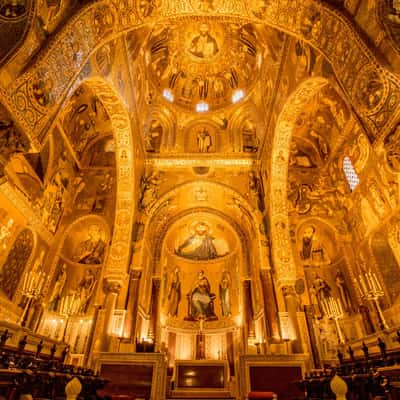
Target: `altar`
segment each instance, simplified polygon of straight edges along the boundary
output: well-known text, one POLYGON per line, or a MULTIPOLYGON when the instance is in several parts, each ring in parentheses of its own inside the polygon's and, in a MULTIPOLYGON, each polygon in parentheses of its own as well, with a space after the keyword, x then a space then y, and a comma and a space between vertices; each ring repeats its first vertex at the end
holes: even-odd
POLYGON ((173 379, 174 384, 172 392, 172 397, 179 398, 193 398, 194 392, 197 398, 212 396, 214 398, 231 398, 229 383, 229 365, 227 360, 176 360, 173 379))

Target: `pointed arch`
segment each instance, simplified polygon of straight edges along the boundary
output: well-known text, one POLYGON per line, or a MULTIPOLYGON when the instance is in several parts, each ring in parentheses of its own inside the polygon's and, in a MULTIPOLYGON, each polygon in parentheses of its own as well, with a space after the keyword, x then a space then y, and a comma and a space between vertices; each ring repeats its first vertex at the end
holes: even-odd
MULTIPOLYGON (((265 24, 303 40, 326 57, 336 74, 338 80, 365 124, 374 137, 386 134, 392 129, 400 115, 400 78, 387 69, 377 58, 363 39, 354 25, 344 14, 317 0, 304 1, 300 0, 284 1, 274 0, 266 2, 246 2, 242 0, 229 3, 223 3, 208 13, 208 17, 239 18, 246 21, 265 24)), ((48 97, 54 100, 64 97, 83 68, 91 54, 102 45, 128 31, 133 31, 147 25, 183 17, 200 16, 199 12, 186 6, 185 2, 177 3, 173 9, 166 1, 153 9, 151 15, 140 16, 132 10, 138 6, 134 1, 131 10, 127 11, 125 2, 116 2, 111 5, 103 0, 84 8, 73 17, 59 33, 52 44, 44 50, 34 65, 11 85, 8 100, 14 114, 21 119, 27 134, 31 137, 38 137, 58 110, 55 103, 43 107, 35 101, 32 88, 39 83, 50 79, 52 84, 48 89, 48 97), (81 43, 78 56, 70 42, 81 43)))
POLYGON ((117 189, 117 200, 111 245, 108 257, 106 261, 104 272, 104 276, 119 281, 124 278, 128 268, 130 253, 130 241, 132 230, 134 208, 134 187, 133 183, 135 178, 134 163, 134 146, 132 138, 130 119, 127 111, 122 100, 111 86, 104 80, 100 78, 92 78, 85 81, 96 94, 99 100, 103 105, 110 118, 115 142, 117 189))
POLYGON ((145 223, 144 239, 148 238, 154 257, 154 263, 161 254, 161 248, 160 244, 168 231, 168 227, 175 221, 188 214, 195 212, 208 212, 216 215, 226 220, 237 233, 240 239, 243 250, 244 261, 250 266, 250 255, 247 248, 244 244, 253 242, 259 245, 260 263, 266 258, 266 250, 260 246, 260 242, 266 242, 262 238, 258 227, 262 222, 262 216, 258 212, 253 210, 251 206, 243 196, 228 186, 218 183, 200 180, 196 181, 196 185, 201 185, 205 188, 210 188, 212 193, 223 195, 224 192, 233 198, 234 196, 241 205, 240 211, 245 217, 251 225, 252 231, 244 230, 234 217, 226 214, 223 210, 219 210, 216 208, 204 207, 201 203, 183 211, 168 212, 168 208, 173 204, 174 199, 180 193, 188 192, 190 188, 194 187, 193 182, 188 182, 180 185, 164 194, 150 207, 145 223), (159 233, 155 236, 149 237, 155 230, 159 233), (167 216, 169 218, 159 218, 167 216), (253 239, 256 235, 256 240, 253 239))
POLYGON ((278 119, 274 135, 271 159, 270 200, 271 233, 272 251, 274 258, 278 284, 281 286, 286 284, 293 285, 296 279, 296 266, 293 258, 289 226, 289 216, 287 202, 287 186, 289 162, 290 145, 292 138, 292 134, 296 119, 300 114, 305 103, 309 101, 315 94, 328 84, 328 80, 321 78, 314 78, 304 81, 293 94, 289 96, 278 119))

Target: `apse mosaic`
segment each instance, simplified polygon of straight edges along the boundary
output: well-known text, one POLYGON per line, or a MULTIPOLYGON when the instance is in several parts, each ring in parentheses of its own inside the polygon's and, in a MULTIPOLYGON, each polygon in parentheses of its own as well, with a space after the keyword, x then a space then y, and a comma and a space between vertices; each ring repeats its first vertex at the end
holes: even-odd
POLYGON ((163 309, 166 317, 174 320, 173 324, 202 320, 209 321, 222 321, 230 318, 238 313, 238 291, 237 272, 239 267, 237 238, 231 227, 217 217, 204 214, 196 214, 192 217, 187 216, 175 223, 168 231, 163 247, 163 276, 161 288, 163 309))
POLYGON ((202 221, 194 221, 189 227, 185 227, 188 232, 188 236, 183 236, 184 232, 180 236, 180 240, 176 242, 175 252, 178 256, 192 260, 205 261, 215 259, 227 255, 229 252, 229 248, 226 239, 220 236, 213 236, 213 230, 209 223, 202 221))
POLYGON ((165 315, 174 324, 171 319, 175 319, 179 323, 203 320, 208 322, 224 320, 237 314, 238 310, 238 283, 236 278, 234 261, 231 260, 223 265, 217 264, 212 267, 200 268, 194 268, 184 264, 167 267, 164 272, 163 284, 162 288, 163 292, 162 304, 165 315))

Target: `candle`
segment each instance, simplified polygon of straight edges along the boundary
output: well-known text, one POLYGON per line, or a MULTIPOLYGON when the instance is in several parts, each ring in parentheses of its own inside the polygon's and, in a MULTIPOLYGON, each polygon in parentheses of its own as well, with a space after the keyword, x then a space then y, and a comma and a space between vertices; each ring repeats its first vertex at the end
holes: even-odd
POLYGON ((358 280, 354 279, 354 285, 356 288, 360 296, 363 297, 363 294, 361 290, 360 286, 357 281, 358 280))
POLYGON ((333 315, 336 316, 337 314, 337 306, 336 302, 334 298, 331 298, 332 307, 333 315))
POLYGON ((376 285, 376 282, 374 276, 375 274, 370 272, 370 279, 372 287, 374 292, 378 291, 378 289, 376 285))
POLYGON ((65 296, 61 298, 60 303, 60 312, 63 313, 64 311, 65 296))
POLYGON ((331 300, 331 304, 332 316, 335 317, 337 313, 336 304, 335 300, 332 296, 330 299, 331 300))
POLYGON ((23 285, 22 284, 22 289, 24 293, 27 291, 27 281, 28 275, 27 272, 24 276, 23 285))
POLYGON ((337 304, 338 302, 338 309, 340 317, 342 314, 343 316, 344 311, 343 313, 343 308, 342 304, 338 299, 337 304))
POLYGON ((367 275, 368 284, 371 292, 373 293, 375 292, 374 281, 373 283, 371 272, 367 272, 366 277, 367 275))
POLYGON ((334 306, 335 310, 335 316, 337 316, 337 318, 340 314, 338 301, 335 299, 333 299, 334 306))
POLYGON ((323 310, 327 315, 329 319, 331 315, 330 309, 329 298, 327 299, 323 299, 322 302, 322 306, 323 310))
POLYGON ((376 286, 378 291, 383 291, 382 287, 376 275, 377 274, 373 274, 376 286))
POLYGON ((363 295, 367 295, 368 291, 366 287, 365 280, 364 282, 364 277, 361 275, 359 275, 359 278, 363 294, 363 295))
POLYGON ((371 288, 374 294, 375 292, 376 294, 377 289, 375 281, 373 275, 375 275, 370 272, 368 273, 371 286, 371 288))

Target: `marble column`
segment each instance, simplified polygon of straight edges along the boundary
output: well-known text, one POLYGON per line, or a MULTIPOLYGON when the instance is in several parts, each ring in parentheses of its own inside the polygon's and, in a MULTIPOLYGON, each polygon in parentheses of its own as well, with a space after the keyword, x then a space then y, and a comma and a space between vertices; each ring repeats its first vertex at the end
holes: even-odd
POLYGON ((98 317, 100 309, 100 305, 95 305, 94 308, 95 311, 94 314, 90 329, 88 334, 87 343, 85 347, 84 360, 83 366, 84 364, 84 366, 88 365, 89 358, 93 348, 94 340, 95 328, 97 325, 98 317))
POLYGON ((315 334, 314 327, 314 314, 313 305, 306 305, 304 307, 307 326, 308 332, 310 338, 311 350, 314 364, 314 368, 320 368, 322 367, 321 362, 318 344, 315 334))
POLYGON ((244 299, 245 318, 247 329, 247 338, 250 339, 255 339, 255 332, 254 311, 252 301, 251 285, 251 281, 246 279, 243 283, 244 287, 244 299))
POLYGON ((126 304, 126 308, 127 312, 125 321, 124 332, 124 337, 130 338, 130 343, 135 343, 136 335, 137 316, 138 308, 138 297, 139 289, 141 274, 141 270, 130 270, 130 279, 129 283, 128 296, 126 304))
POLYGON ((278 309, 275 290, 273 281, 271 273, 271 270, 264 269, 260 271, 260 276, 261 280, 263 297, 264 303, 264 309, 266 328, 266 332, 270 342, 275 342, 280 341, 281 337, 278 315, 278 309))
POLYGON ((233 331, 227 332, 226 337, 227 348, 226 353, 229 365, 230 373, 231 376, 235 376, 235 371, 234 364, 235 366, 234 359, 234 343, 233 332, 231 332, 233 331))
POLYGON ((117 300, 121 287, 120 281, 105 278, 103 282, 103 289, 105 296, 103 307, 104 314, 103 327, 101 339, 100 343, 100 349, 104 352, 109 351, 109 347, 111 342, 111 324, 115 309, 117 300))
POLYGON ((176 333, 173 332, 169 332, 168 335, 168 346, 167 350, 168 358, 168 362, 170 367, 174 367, 173 366, 175 362, 176 340, 176 333))
POLYGON ((152 284, 152 293, 150 313, 150 320, 148 334, 149 338, 153 339, 155 348, 157 344, 157 334, 159 314, 159 304, 160 284, 160 280, 156 279, 153 279, 152 284))
POLYGON ((283 286, 282 291, 285 302, 286 310, 288 314, 289 321, 289 325, 291 328, 293 337, 291 342, 293 353, 303 353, 300 329, 297 318, 298 305, 298 301, 294 286, 283 286))

